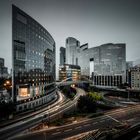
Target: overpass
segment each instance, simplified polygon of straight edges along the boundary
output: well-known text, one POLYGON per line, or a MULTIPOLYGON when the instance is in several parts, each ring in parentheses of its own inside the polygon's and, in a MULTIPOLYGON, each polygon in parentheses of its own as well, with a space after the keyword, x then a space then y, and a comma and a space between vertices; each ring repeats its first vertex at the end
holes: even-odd
POLYGON ((79 86, 77 85, 88 84, 90 83, 86 81, 64 81, 62 82, 56 82, 56 85, 59 87, 60 86, 73 85, 73 84, 79 86))
POLYGON ((70 78, 67 78, 59 82, 56 82, 56 86, 58 87, 65 86, 74 85, 80 87, 89 86, 90 82, 90 81, 86 79, 84 80, 82 80, 72 81, 72 77, 68 77, 70 78))

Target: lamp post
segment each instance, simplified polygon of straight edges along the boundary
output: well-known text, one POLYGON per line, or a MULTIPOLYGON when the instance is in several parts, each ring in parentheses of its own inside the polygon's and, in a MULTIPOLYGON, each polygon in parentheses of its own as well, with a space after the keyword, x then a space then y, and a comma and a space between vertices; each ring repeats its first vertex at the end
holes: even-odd
POLYGON ((130 92, 128 87, 127 90, 128 94, 127 98, 128 102, 130 99, 130 92))

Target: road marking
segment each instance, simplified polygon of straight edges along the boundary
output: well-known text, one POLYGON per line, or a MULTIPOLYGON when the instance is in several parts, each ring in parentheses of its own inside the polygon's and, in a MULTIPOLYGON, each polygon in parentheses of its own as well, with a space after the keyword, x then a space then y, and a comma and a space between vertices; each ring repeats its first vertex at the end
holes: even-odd
POLYGON ((98 122, 94 122, 94 123, 91 124, 93 125, 98 124, 96 123, 98 122))
POLYGON ((55 132, 57 133, 53 133, 52 135, 56 135, 62 133, 60 132, 55 132))
POLYGON ((82 127, 80 126, 79 126, 74 129, 78 129, 82 127))
POLYGON ((85 127, 90 125, 91 124, 86 124, 84 125, 85 127))
POLYGON ((60 129, 55 130, 58 131, 60 131, 60 129))
POLYGON ((73 129, 68 129, 63 132, 68 132, 72 130, 73 129))
POLYGON ((117 122, 121 122, 116 119, 108 115, 105 115, 108 117, 117 122))

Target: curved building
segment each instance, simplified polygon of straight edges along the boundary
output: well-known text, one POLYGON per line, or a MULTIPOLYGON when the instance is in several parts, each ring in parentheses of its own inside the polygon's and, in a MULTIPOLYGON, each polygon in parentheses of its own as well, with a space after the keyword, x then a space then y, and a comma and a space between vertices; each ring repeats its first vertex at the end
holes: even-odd
POLYGON ((78 50, 80 46, 80 42, 76 39, 72 37, 68 37, 66 40, 66 62, 67 64, 78 65, 77 50, 78 50))
POLYGON ((48 102, 53 99, 56 95, 54 94, 56 93, 55 88, 55 42, 54 40, 47 30, 31 17, 24 12, 18 8, 16 6, 12 5, 12 54, 13 70, 12 79, 13 87, 12 96, 13 100, 17 105, 17 111, 22 111, 34 108, 35 107, 42 105, 48 102))

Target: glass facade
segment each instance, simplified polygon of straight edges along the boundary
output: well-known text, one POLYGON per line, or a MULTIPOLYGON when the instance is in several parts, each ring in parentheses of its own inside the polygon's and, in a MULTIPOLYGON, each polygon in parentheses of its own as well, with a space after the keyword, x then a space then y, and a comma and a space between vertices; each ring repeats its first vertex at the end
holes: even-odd
POLYGON ((4 66, 4 59, 2 58, 0 58, 0 78, 4 77, 2 78, 8 78, 8 68, 4 66))
POLYGON ((100 46, 96 47, 88 48, 88 44, 85 44, 80 46, 80 42, 75 39, 70 37, 66 39, 66 59, 68 64, 70 64, 79 65, 81 68, 81 75, 83 76, 90 77, 93 81, 94 85, 109 86, 117 86, 121 84, 126 82, 126 45, 122 43, 120 44, 111 44, 113 43, 104 44, 100 46), (79 42, 77 46, 77 44, 76 42, 79 42))
POLYGON ((72 37, 68 37, 66 40, 66 64, 69 64, 76 65, 76 61, 77 61, 77 62, 78 64, 78 60, 76 60, 76 59, 77 50, 80 46, 80 42, 76 39, 72 37))
POLYGON ((75 65, 63 64, 65 65, 60 66, 59 73, 59 80, 62 80, 60 81, 64 80, 69 79, 69 78, 73 80, 71 81, 75 81, 80 80, 81 76, 81 72, 80 67, 81 66, 75 65))
POLYGON ((39 95, 45 96, 47 93, 46 89, 50 90, 48 88, 48 87, 53 88, 55 87, 55 83, 54 85, 55 79, 55 41, 45 28, 44 28, 36 21, 31 17, 21 10, 15 6, 13 4, 12 9, 12 39, 13 43, 12 47, 13 61, 13 100, 17 102, 17 99, 22 99, 22 97, 32 98, 36 96, 41 96, 39 95))
POLYGON ((131 75, 130 79, 131 77, 131 88, 135 90, 140 90, 140 65, 136 65, 135 67, 130 68, 130 77, 131 75))
POLYGON ((60 66, 65 64, 66 60, 66 48, 62 47, 60 47, 60 66))

